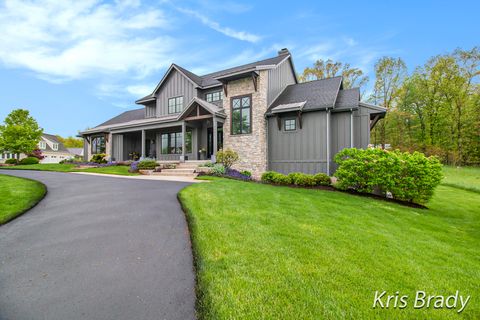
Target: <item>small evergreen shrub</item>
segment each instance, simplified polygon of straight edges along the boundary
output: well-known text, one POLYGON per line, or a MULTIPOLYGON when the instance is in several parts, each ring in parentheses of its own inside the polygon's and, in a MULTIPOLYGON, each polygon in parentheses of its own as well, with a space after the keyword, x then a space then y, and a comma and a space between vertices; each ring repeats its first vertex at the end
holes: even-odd
POLYGON ((94 154, 90 160, 90 162, 101 164, 102 163, 107 163, 106 156, 106 154, 102 154, 104 153, 100 154, 94 154))
POLYGON ((20 160, 19 164, 24 165, 30 165, 37 164, 39 163, 39 159, 35 157, 27 157, 20 160))
POLYGON ((238 154, 234 151, 229 149, 225 150, 219 150, 216 155, 216 159, 217 163, 221 163, 223 164, 225 168, 231 168, 232 166, 239 158, 238 154))
POLYGON ((301 173, 291 173, 287 176, 291 179, 292 184, 299 186, 314 186, 316 183, 314 176, 312 175, 301 173))
POLYGON ((240 172, 241 174, 247 177, 251 177, 252 175, 250 171, 244 170, 240 172))
POLYGON ((273 178, 276 173, 277 172, 271 171, 267 171, 263 173, 261 177, 261 181, 267 183, 273 183, 273 178))
POLYGON ((322 186, 330 186, 331 184, 331 180, 329 176, 327 174, 323 173, 318 173, 313 176, 315 181, 315 185, 322 186))
POLYGON ((218 176, 223 176, 226 172, 226 167, 224 165, 220 164, 215 164, 212 168, 211 170, 211 174, 218 176))
POLYGON ((275 172, 272 183, 282 185, 287 185, 292 184, 292 180, 290 176, 288 175, 283 175, 285 174, 275 172))
POLYGON ((5 164, 17 164, 18 162, 18 160, 16 159, 10 158, 12 159, 7 159, 5 162, 5 164))
POLYGON ((440 161, 435 157, 427 157, 423 154, 418 152, 411 153, 396 151, 391 152, 380 149, 368 149, 364 150, 352 148, 350 149, 344 149, 335 156, 335 160, 339 165, 335 175, 338 180, 336 187, 345 190, 349 189, 361 192, 371 193, 375 190, 386 196, 389 191, 394 199, 422 204, 426 203, 433 195, 435 187, 441 182, 442 176, 442 169, 440 161))
POLYGON ((145 159, 143 160, 142 160, 138 163, 137 168, 139 170, 154 170, 157 165, 156 161, 151 159, 145 159))

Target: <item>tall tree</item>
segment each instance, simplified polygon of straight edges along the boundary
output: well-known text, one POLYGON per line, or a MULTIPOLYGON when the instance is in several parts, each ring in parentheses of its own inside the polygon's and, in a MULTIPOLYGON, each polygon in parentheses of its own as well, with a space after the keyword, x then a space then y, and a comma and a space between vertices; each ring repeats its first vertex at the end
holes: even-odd
POLYGON ((64 138, 62 137, 57 135, 57 137, 62 144, 67 148, 82 148, 83 146, 83 139, 77 138, 70 136, 66 137, 68 138, 64 138))
POLYGON ((383 57, 375 65, 375 74, 376 76, 373 93, 370 99, 387 109, 387 116, 377 124, 376 129, 378 132, 381 145, 384 147, 386 143, 386 127, 388 120, 388 111, 394 109, 399 94, 399 90, 407 72, 406 66, 404 62, 401 58, 383 57))
POLYGON ((28 110, 16 109, 9 114, 4 121, 4 125, 0 125, 0 150, 10 152, 19 155, 20 153, 29 154, 36 148, 43 132, 34 118, 30 115, 28 110))
POLYGON ((368 77, 364 75, 363 71, 358 68, 352 68, 350 64, 346 63, 339 62, 335 62, 329 59, 325 61, 321 59, 314 63, 313 67, 309 67, 305 68, 303 72, 299 77, 300 81, 303 82, 321 79, 338 76, 342 75, 344 88, 363 87, 368 81, 368 77))

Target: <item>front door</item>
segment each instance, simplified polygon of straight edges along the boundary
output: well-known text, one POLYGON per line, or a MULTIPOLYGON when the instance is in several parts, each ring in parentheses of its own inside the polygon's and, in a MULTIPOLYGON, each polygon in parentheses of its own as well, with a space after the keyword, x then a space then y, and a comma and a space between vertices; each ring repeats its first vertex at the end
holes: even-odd
MULTIPOLYGON (((207 128, 207 158, 210 159, 213 153, 213 128, 207 128)), ((221 149, 223 149, 223 128, 218 128, 217 131, 217 151, 221 149)))

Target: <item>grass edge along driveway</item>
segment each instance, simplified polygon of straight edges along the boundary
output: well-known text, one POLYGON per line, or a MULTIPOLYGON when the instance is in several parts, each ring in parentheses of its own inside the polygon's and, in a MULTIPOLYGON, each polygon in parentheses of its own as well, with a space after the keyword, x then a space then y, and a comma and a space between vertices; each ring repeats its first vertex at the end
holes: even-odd
MULTIPOLYGON (((480 256, 477 249, 480 245, 480 194, 446 186, 439 186, 427 209, 410 208, 393 203, 337 192, 280 187, 210 177, 213 182, 188 186, 178 195, 186 212, 190 227, 197 274, 197 310, 200 319, 372 319, 376 318, 415 319, 458 319, 457 310, 439 309, 413 309, 413 301, 417 290, 424 290, 429 294, 453 295, 457 289, 462 295, 480 296, 480 256), (401 310, 372 308, 375 290, 385 290, 392 296, 398 291, 409 296, 408 307, 401 310)), ((477 318, 480 314, 479 300, 473 298, 461 315, 465 318, 477 318)))
POLYGON ((0 225, 4 224, 20 215, 24 213, 37 204, 45 195, 47 191, 45 185, 37 181, 29 179, 16 177, 0 174, 0 225))
POLYGON ((131 173, 128 171, 130 167, 128 166, 114 166, 91 168, 81 169, 75 168, 75 164, 36 164, 32 165, 24 165, 8 166, 4 166, 0 167, 0 169, 15 170, 34 170, 45 171, 68 172, 84 172, 88 173, 111 174, 118 175, 131 176, 140 175, 137 173, 131 173))

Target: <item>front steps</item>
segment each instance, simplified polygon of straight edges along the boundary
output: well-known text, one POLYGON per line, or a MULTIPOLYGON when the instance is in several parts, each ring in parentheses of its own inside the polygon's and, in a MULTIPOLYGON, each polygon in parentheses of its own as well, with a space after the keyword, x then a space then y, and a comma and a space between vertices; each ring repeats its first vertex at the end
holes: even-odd
POLYGON ((164 176, 193 176, 193 177, 197 176, 197 170, 198 166, 207 162, 209 160, 189 160, 185 162, 165 161, 160 161, 159 164, 175 164, 177 168, 173 169, 161 169, 161 172, 154 172, 153 175, 164 176))

